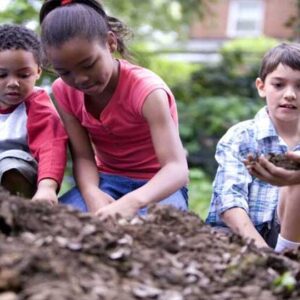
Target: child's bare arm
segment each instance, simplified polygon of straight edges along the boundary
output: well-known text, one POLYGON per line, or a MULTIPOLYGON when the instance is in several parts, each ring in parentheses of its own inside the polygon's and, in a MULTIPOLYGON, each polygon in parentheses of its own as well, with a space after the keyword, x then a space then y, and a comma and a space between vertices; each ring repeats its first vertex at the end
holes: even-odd
MULTIPOLYGON (((169 107, 167 94, 162 90, 156 90, 148 96, 143 107, 143 114, 149 125, 153 144, 156 154, 161 166, 160 171, 144 186, 147 195, 146 204, 160 200, 187 184, 188 180, 188 170, 186 156, 181 142, 179 136, 178 131, 171 116, 169 107)), ((140 193, 144 193, 144 191, 140 191, 140 193)))
POLYGON ((257 247, 268 247, 267 243, 265 241, 255 228, 247 213, 244 209, 238 207, 234 207, 226 211, 222 214, 222 219, 227 226, 234 232, 240 235, 245 238, 248 238, 253 239, 257 247))
POLYGON ((74 177, 82 195, 85 200, 90 212, 95 212, 102 207, 112 202, 113 200, 109 195, 101 191, 98 186, 99 184, 99 175, 94 156, 94 154, 88 134, 76 118, 69 114, 58 108, 59 113, 62 119, 69 137, 70 143, 70 147, 72 156, 74 177))
POLYGON ((100 210, 98 214, 105 217, 111 215, 119 214, 123 216, 132 216, 141 208, 161 200, 173 193, 185 185, 188 181, 188 170, 185 153, 179 137, 177 129, 172 119, 169 107, 167 95, 163 90, 156 90, 149 95, 146 100, 143 107, 143 113, 149 125, 151 133, 154 148, 159 161, 162 167, 157 174, 142 187, 124 196, 114 203, 100 210))

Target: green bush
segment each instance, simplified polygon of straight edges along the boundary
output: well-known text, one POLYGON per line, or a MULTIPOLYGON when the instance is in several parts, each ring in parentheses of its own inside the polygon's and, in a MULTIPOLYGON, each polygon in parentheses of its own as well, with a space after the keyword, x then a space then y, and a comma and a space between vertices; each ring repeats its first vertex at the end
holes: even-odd
POLYGON ((191 85, 191 75, 200 67, 197 65, 179 61, 171 61, 163 57, 157 53, 149 51, 149 45, 145 44, 135 44, 131 51, 132 51, 133 58, 132 62, 142 66, 151 70, 162 78, 170 88, 178 101, 180 99, 185 99, 189 97, 191 85))
POLYGON ((211 178, 215 175, 216 167, 216 163, 214 158, 215 148, 218 141, 228 128, 240 121, 252 118, 255 114, 265 103, 260 99, 255 100, 243 97, 230 96, 226 97, 218 97, 209 97, 197 98, 194 102, 187 105, 181 102, 178 103, 178 107, 180 120, 180 134, 183 141, 184 145, 188 152, 188 159, 190 167, 200 167, 208 173, 211 178))
POLYGON ((190 82, 191 74, 197 70, 199 66, 183 62, 175 62, 166 60, 158 57, 152 60, 149 64, 148 68, 160 76, 166 83, 171 89, 177 100, 184 99, 190 96, 190 82))
POLYGON ((190 170, 189 196, 189 206, 190 210, 194 212, 200 216, 203 220, 206 218, 210 202, 212 187, 211 181, 207 175, 203 171, 199 169, 194 168, 190 170))
POLYGON ((237 73, 243 74, 247 72, 247 66, 256 65, 260 65, 261 59, 266 51, 277 45, 279 43, 276 39, 264 37, 258 37, 256 38, 244 38, 236 39, 226 42, 220 50, 220 52, 223 58, 224 62, 230 64, 233 70, 238 72, 237 73))
POLYGON ((171 87, 175 94, 177 100, 180 119, 180 133, 184 144, 189 154, 189 165, 201 167, 212 176, 214 175, 216 166, 214 159, 215 146, 220 137, 233 125, 243 120, 253 118, 255 114, 264 103, 259 97, 255 85, 255 80, 258 76, 261 59, 266 51, 278 43, 275 39, 258 38, 256 39, 243 39, 231 41, 225 44, 220 51, 222 58, 220 63, 213 65, 199 65, 197 69, 192 73, 188 82, 184 81, 184 88, 179 82, 175 87, 171 87))
POLYGON ((243 97, 257 99, 258 97, 255 85, 255 79, 258 77, 261 60, 265 52, 279 42, 273 39, 261 38, 257 38, 255 39, 239 39, 228 42, 219 50, 222 58, 220 63, 213 65, 200 65, 198 69, 192 75, 190 81, 190 88, 192 99, 188 98, 180 100, 190 102, 199 97, 216 96, 225 97, 230 96, 243 97))

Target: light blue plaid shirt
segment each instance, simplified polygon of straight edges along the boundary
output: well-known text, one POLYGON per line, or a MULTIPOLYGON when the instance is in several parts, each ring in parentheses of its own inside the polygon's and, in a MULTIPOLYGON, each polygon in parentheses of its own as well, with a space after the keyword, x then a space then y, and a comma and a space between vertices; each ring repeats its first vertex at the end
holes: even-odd
MULTIPOLYGON (((208 216, 206 222, 214 226, 226 226, 221 220, 220 215, 227 210, 234 207, 238 207, 242 208, 247 212, 255 226, 260 225, 265 222, 271 221, 273 217, 274 211, 277 205, 279 188, 256 178, 251 176, 244 165, 242 161, 250 153, 254 154, 283 153, 288 150, 287 144, 278 136, 274 127, 268 115, 267 108, 263 107, 256 115, 254 119, 241 122, 231 127, 218 143, 215 157, 219 165, 213 185, 213 193, 208 216)), ((300 144, 298 144, 293 150, 300 150, 300 144)))

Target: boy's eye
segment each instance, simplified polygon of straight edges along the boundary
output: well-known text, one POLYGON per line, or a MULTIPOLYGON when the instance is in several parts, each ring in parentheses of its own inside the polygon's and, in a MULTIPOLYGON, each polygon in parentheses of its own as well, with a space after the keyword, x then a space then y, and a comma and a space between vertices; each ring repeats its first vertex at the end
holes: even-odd
POLYGON ((272 85, 276 88, 281 88, 283 85, 283 83, 278 82, 276 83, 272 83, 272 85))
POLYGON ((6 73, 0 73, 0 78, 4 78, 8 75, 6 73))

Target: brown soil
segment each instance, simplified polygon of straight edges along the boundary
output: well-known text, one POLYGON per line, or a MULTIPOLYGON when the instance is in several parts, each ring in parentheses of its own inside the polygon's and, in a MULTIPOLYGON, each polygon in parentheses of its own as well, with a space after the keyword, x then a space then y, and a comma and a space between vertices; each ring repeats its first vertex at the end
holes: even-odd
POLYGON ((257 300, 288 299, 300 299, 300 252, 296 251, 278 255, 269 250, 258 250, 251 243, 241 240, 238 236, 222 234, 205 225, 197 216, 191 213, 183 213, 169 207, 158 208, 154 207, 146 219, 135 218, 130 221, 123 220, 102 222, 86 214, 81 214, 66 207, 58 207, 52 208, 15 197, 9 197, 7 193, 0 191, 0 300, 63 300, 70 299, 91 300, 102 299, 109 300, 116 299, 199 300, 203 299, 216 300, 253 299, 257 300))
POLYGON ((290 170, 300 170, 300 162, 296 162, 287 158, 284 154, 278 154, 270 153, 266 156, 268 160, 277 166, 280 167, 290 170))

